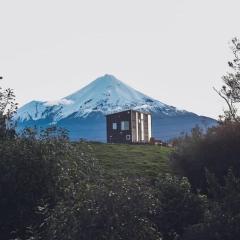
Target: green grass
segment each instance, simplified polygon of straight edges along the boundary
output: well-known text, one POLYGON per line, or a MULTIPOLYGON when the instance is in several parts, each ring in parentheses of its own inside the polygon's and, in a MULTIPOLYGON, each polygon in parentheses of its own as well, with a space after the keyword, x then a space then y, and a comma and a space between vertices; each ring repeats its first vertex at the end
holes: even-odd
POLYGON ((117 176, 115 175, 123 176, 154 177, 158 175, 158 174, 163 173, 170 172, 169 164, 169 155, 172 149, 164 147, 157 146, 151 145, 138 145, 116 144, 111 144, 91 143, 95 157, 98 159, 106 174, 110 176, 117 176))

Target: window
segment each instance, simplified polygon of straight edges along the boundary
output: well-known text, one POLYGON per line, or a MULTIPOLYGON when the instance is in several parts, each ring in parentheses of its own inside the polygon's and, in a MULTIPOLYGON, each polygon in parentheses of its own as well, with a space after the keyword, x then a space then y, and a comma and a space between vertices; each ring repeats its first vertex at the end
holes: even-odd
POLYGON ((121 130, 129 130, 129 121, 122 121, 121 124, 121 130))
POLYGON ((129 140, 131 139, 131 135, 126 135, 126 140, 130 141, 129 140))
POLYGON ((113 123, 112 125, 112 129, 115 130, 117 130, 117 123, 113 123))

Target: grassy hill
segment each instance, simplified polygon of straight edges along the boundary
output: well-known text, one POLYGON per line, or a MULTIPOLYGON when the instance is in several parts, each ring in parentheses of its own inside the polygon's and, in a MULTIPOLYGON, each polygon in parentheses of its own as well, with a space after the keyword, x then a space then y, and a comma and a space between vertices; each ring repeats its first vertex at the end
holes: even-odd
POLYGON ((99 158, 100 164, 104 169, 107 175, 112 176, 110 175, 129 176, 135 176, 154 177, 161 173, 168 172, 170 171, 168 162, 170 151, 171 153, 172 149, 164 147, 157 146, 151 145, 138 145, 116 144, 89 143, 93 149, 93 153, 98 160, 99 158))

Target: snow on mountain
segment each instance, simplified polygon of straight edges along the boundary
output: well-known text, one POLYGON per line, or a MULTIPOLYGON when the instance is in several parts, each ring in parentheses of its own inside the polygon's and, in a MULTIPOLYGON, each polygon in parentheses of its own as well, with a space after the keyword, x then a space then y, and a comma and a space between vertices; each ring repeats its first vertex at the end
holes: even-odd
POLYGON ((111 75, 106 75, 99 78, 80 90, 68 96, 58 100, 50 101, 33 101, 28 103, 19 109, 15 117, 17 124, 18 132, 27 127, 32 127, 45 128, 53 124, 55 124, 68 130, 70 139, 75 140, 82 138, 97 141, 106 141, 106 120, 104 115, 111 113, 129 109, 141 110, 152 113, 152 122, 153 136, 158 139, 167 140, 177 137, 184 133, 189 133, 197 125, 204 129, 213 126, 217 124, 216 120, 202 116, 199 116, 193 113, 177 109, 175 107, 167 105, 144 94, 136 90, 117 79, 111 75))
POLYGON ((20 121, 35 120, 51 118, 54 123, 69 116, 73 116, 76 118, 86 118, 91 113, 96 112, 100 112, 104 114, 107 114, 128 109, 140 110, 154 112, 159 112, 164 115, 173 116, 187 112, 178 110, 174 107, 165 104, 148 96, 143 94, 117 79, 113 76, 107 74, 102 77, 98 78, 82 89, 66 97, 56 101, 48 101, 44 102, 38 101, 33 101, 28 103, 19 109, 15 118, 20 121))

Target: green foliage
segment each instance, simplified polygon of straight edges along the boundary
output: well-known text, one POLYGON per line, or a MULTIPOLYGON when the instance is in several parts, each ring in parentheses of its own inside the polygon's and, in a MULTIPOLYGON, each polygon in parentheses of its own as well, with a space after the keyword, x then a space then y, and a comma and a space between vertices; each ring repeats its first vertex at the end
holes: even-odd
POLYGON ((195 225, 190 226, 187 230, 184 235, 184 240, 223 240, 221 239, 227 240, 238 239, 240 232, 240 212, 239 208, 240 198, 240 179, 235 176, 230 169, 225 179, 224 184, 220 184, 217 180, 214 175, 208 173, 209 191, 209 206, 206 210, 204 221, 199 223, 195 225))
POLYGON ((233 61, 229 61, 228 64, 232 71, 228 73, 222 78, 224 83, 222 87, 218 92, 215 88, 215 90, 226 103, 228 107, 228 109, 224 111, 224 115, 219 117, 221 121, 234 122, 240 122, 240 117, 238 113, 238 111, 240 100, 240 40, 236 37, 232 39, 230 47, 233 53, 234 57, 233 61))
POLYGON ((72 202, 66 201, 60 201, 58 205, 47 219, 46 224, 47 225, 46 232, 47 239, 68 239, 75 240, 79 239, 86 240, 90 239, 103 240, 112 239, 116 240, 121 239, 140 239, 153 239, 155 240, 160 239, 160 235, 151 221, 149 217, 154 200, 149 188, 144 185, 140 180, 130 181, 127 179, 120 179, 109 185, 107 185, 103 182, 94 186, 90 186, 83 192, 79 191, 72 202))
POLYGON ((160 176, 156 183, 154 190, 155 192, 156 206, 155 213, 153 217, 153 221, 158 227, 158 229, 162 234, 164 240, 180 239, 186 228, 194 224, 199 223, 203 219, 205 210, 207 204, 207 200, 205 196, 193 193, 191 189, 191 185, 186 178, 178 178, 174 176, 168 174, 163 176, 160 176))
POLYGON ((127 239, 156 239, 180 239, 185 229, 191 225, 198 223, 203 219, 206 202, 206 197, 192 193, 190 185, 186 178, 180 179, 170 175, 163 175, 158 178, 154 186, 147 184, 146 179, 122 179, 116 180, 107 185, 104 181, 95 185, 89 185, 87 188, 79 190, 72 201, 60 201, 55 208, 51 212, 47 212, 45 220, 45 227, 43 232, 46 239, 84 239, 104 239, 127 239))
POLYGON ((227 174, 229 168, 232 168, 236 176, 240 176, 240 139, 240 123, 228 123, 209 129, 205 135, 198 129, 194 129, 192 136, 187 136, 180 140, 175 152, 171 155, 171 162, 174 169, 179 174, 188 178, 195 189, 199 188, 202 190, 206 191, 207 187, 205 172, 206 169, 215 174, 217 178, 221 182, 223 182, 224 178, 227 174))
MULTIPOLYGON (((239 233, 240 214, 236 209, 240 201, 239 179, 231 172, 227 174, 223 184, 211 173, 207 171, 206 185, 208 189, 208 197, 192 191, 191 185, 186 177, 178 177, 168 174, 164 174, 154 178, 141 178, 136 175, 129 177, 111 176, 110 182, 100 163, 92 157, 95 150, 94 145, 85 142, 77 143, 69 142, 64 131, 52 127, 38 135, 34 129, 26 129, 22 136, 14 139, 6 139, 0 143, 0 152, 1 156, 0 167, 0 209, 1 213, 0 220, 1 239, 30 239, 34 240, 60 239, 65 240, 89 239, 93 240, 120 239, 186 240, 199 239, 213 239, 220 240, 223 235, 227 239, 231 239, 239 233)), ((197 128, 193 133, 196 150, 199 141, 205 140, 205 136, 197 128)), ((192 144, 193 139, 186 137, 188 144, 192 144)))
POLYGON ((240 136, 240 124, 236 122, 226 122, 219 126, 208 130, 207 134, 203 134, 199 129, 195 129, 192 135, 184 138, 178 141, 178 145, 176 150, 172 156, 172 164, 175 170, 181 175, 188 177, 195 190, 199 189, 207 194, 208 199, 205 211, 204 218, 199 223, 189 226, 183 234, 183 240, 196 240, 200 239, 211 240, 223 240, 237 239, 240 233, 240 213, 239 209, 240 197, 240 136))
MULTIPOLYGON (((13 115, 16 111, 17 109, 17 105, 15 102, 15 96, 13 90, 9 88, 7 89, 2 89, 0 85, 0 142, 2 138, 13 137, 15 134, 15 132, 13 128, 14 127, 12 121, 11 123, 11 119, 13 115)), ((1 77, 0 79, 1 81, 1 77)))
POLYGON ((1 214, 0 221, 0 225, 1 239, 9 239, 12 231, 15 235, 21 237, 26 237, 28 228, 42 221, 41 216, 36 213, 37 208, 45 205, 52 207, 61 199, 68 198, 76 193, 75 186, 81 184, 86 181, 90 181, 90 178, 95 176, 96 167, 94 166, 95 162, 88 153, 88 146, 75 147, 69 142, 61 137, 59 138, 35 138, 32 133, 31 137, 27 136, 13 139, 7 139, 0 142, 0 154, 1 158, 0 165, 0 210, 1 214))

